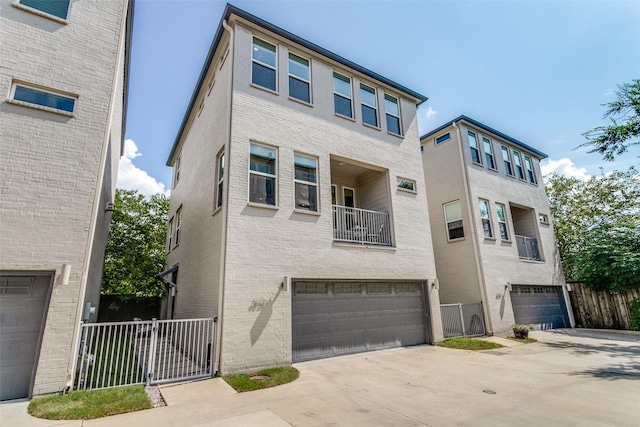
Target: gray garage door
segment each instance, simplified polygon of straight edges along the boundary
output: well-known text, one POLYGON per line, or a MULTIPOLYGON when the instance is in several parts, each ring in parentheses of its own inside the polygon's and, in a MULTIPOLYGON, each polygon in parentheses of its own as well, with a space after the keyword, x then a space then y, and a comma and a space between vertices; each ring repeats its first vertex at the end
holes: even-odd
POLYGON ((0 400, 4 400, 29 397, 30 389, 32 384, 46 304, 48 298, 51 276, 12 276, 0 275, 0 400))
POLYGON ((293 347, 292 351, 294 362, 395 347, 422 344, 426 342, 426 314, 421 283, 411 282, 326 282, 299 281, 294 283, 292 310, 293 347))
POLYGON ((532 324, 536 325, 537 329, 545 329, 570 327, 569 321, 561 287, 557 286, 518 286, 514 285, 511 294, 511 299, 516 323, 523 324, 532 324))

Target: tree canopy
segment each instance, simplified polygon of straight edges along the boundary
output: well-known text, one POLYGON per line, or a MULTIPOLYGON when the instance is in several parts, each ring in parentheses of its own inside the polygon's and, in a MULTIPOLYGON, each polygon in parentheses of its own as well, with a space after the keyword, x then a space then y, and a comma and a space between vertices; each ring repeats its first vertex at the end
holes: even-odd
POLYGON ((597 289, 607 289, 615 291, 625 288, 640 288, 640 177, 636 169, 632 168, 628 171, 615 171, 607 175, 592 177, 587 181, 555 174, 548 175, 546 189, 549 200, 558 247, 567 281, 579 281, 597 289))
POLYGON ((611 120, 612 124, 608 126, 599 126, 585 133, 587 140, 582 146, 593 147, 588 153, 600 153, 605 160, 613 161, 616 155, 624 154, 630 147, 640 144, 640 79, 636 79, 629 83, 619 85, 616 92, 617 98, 608 104, 602 104, 608 108, 603 117, 611 120))
POLYGON ((161 296, 163 289, 154 276, 163 270, 165 259, 166 225, 170 199, 162 194, 153 195, 148 198, 134 190, 125 190, 117 189, 110 231, 106 248, 104 272, 101 293, 107 295, 161 296))

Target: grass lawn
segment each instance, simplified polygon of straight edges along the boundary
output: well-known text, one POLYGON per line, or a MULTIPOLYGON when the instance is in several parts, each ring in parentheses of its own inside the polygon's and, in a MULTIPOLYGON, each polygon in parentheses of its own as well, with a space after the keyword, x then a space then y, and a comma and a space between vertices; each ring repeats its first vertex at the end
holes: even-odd
POLYGON ((267 369, 252 373, 240 374, 232 374, 223 376, 223 379, 237 391, 242 392, 271 387, 291 382, 299 377, 299 371, 293 367, 280 367, 276 368, 267 369))
POLYGON ((72 392, 67 395, 58 395, 32 399, 28 407, 28 413, 35 417, 57 420, 91 419, 152 408, 151 404, 143 385, 95 390, 85 390, 72 392))
POLYGON ((465 338, 450 338, 442 342, 437 344, 437 345, 442 347, 459 349, 472 350, 485 350, 499 348, 504 347, 500 344, 477 339, 465 338))

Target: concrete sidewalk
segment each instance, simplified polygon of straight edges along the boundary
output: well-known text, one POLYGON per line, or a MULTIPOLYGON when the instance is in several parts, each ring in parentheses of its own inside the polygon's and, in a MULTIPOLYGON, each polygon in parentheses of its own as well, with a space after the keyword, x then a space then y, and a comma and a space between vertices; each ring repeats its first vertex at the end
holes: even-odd
POLYGON ((351 425, 396 426, 532 426, 639 426, 640 388, 640 346, 639 342, 585 337, 564 332, 531 332, 538 342, 478 352, 424 346, 381 351, 295 364, 301 373, 300 378, 292 383, 274 388, 238 394, 219 378, 161 388, 162 393, 168 403, 166 407, 81 422, 52 422, 35 419, 25 414, 16 417, 0 405, 0 421, 3 426, 86 426, 91 427, 116 425, 155 426, 290 426, 351 425))

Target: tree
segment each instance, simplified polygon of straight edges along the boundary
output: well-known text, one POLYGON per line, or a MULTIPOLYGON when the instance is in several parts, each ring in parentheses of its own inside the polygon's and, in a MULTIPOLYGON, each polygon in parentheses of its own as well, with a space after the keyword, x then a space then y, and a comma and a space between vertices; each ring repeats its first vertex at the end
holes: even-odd
POLYGON ((608 126, 599 126, 589 131, 584 134, 588 141, 580 145, 593 147, 588 153, 596 152, 602 155, 604 159, 610 161, 614 160, 616 155, 620 155, 624 153, 632 146, 640 144, 640 91, 640 79, 636 79, 629 83, 618 85, 617 99, 612 102, 603 105, 608 107, 603 117, 611 120, 612 124, 608 126))
POLYGON ((596 289, 609 289, 614 291, 626 288, 640 288, 640 177, 636 169, 632 168, 627 172, 615 171, 610 174, 591 178, 587 182, 553 173, 547 177, 546 189, 549 200, 560 256, 567 280, 583 282, 596 289))
POLYGON ((110 231, 105 254, 105 265, 101 293, 107 295, 161 296, 163 289, 154 276, 163 270, 165 258, 166 226, 169 206, 169 199, 161 194, 152 195, 148 198, 134 190, 125 190, 117 189, 110 231))

